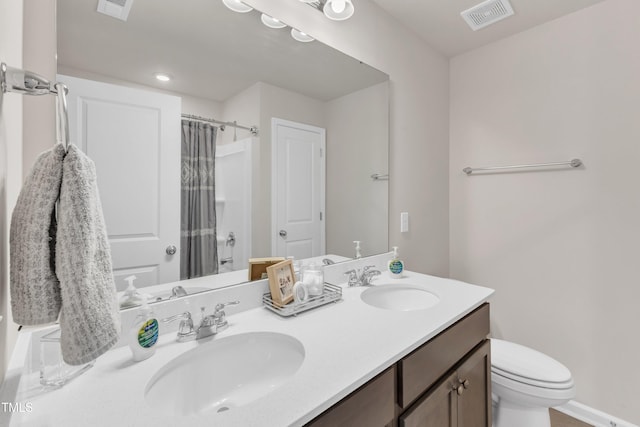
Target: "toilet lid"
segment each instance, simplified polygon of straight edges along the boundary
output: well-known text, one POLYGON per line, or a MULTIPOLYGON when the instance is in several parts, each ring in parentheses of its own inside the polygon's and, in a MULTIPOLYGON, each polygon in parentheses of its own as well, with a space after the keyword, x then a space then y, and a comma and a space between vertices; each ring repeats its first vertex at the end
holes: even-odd
POLYGON ((521 345, 506 341, 491 338, 491 360, 492 370, 501 375, 519 381, 534 384, 547 384, 552 388, 573 383, 570 371, 564 365, 552 358, 540 352, 521 345))

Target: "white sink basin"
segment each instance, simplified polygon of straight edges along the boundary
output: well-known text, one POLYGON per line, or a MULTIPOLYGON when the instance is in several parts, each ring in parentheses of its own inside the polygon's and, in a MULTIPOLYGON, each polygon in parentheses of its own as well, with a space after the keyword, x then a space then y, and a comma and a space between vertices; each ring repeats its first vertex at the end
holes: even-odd
POLYGON ((372 306, 384 309, 400 311, 410 311, 427 309, 434 306, 439 303, 440 299, 438 296, 417 285, 405 284, 383 284, 376 285, 365 290, 361 295, 361 299, 366 303, 372 306))
POLYGON ((147 403, 162 413, 173 415, 187 415, 208 412, 223 412, 249 403, 267 394, 281 385, 294 376, 304 360, 305 352, 302 343, 293 337, 284 334, 265 332, 255 332, 215 339, 183 354, 169 362, 154 375, 146 387, 145 396, 147 403))

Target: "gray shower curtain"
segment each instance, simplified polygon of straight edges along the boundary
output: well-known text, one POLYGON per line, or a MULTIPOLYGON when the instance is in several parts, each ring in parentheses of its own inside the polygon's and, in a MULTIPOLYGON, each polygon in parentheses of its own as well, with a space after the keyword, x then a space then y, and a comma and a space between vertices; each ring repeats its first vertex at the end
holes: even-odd
POLYGON ((218 265, 215 202, 215 145, 217 128, 209 124, 186 120, 182 120, 182 151, 181 160, 182 164, 181 191, 181 279, 187 279, 218 273, 218 265))

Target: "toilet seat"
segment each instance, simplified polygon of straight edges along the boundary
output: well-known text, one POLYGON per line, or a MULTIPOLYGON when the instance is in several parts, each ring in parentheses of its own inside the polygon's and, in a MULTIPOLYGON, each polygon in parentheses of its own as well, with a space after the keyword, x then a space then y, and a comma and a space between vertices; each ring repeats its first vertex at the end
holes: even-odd
POLYGON ((491 370, 494 375, 526 385, 545 389, 564 390, 572 389, 574 384, 570 371, 564 365, 552 358, 540 352, 518 344, 502 340, 491 338, 491 370))
POLYGON ((517 394, 517 401, 524 405, 533 406, 544 406, 548 407, 557 406, 575 397, 575 386, 572 380, 564 385, 564 388, 554 388, 544 387, 514 380, 492 372, 492 383, 493 391, 501 398, 513 399, 517 394))
POLYGON ((570 388, 574 386, 573 378, 562 382, 552 382, 542 381, 524 377, 519 376, 510 372, 506 372, 494 367, 492 367, 491 371, 493 376, 498 376, 502 378, 531 386, 536 387, 547 389, 556 389, 561 390, 570 388))

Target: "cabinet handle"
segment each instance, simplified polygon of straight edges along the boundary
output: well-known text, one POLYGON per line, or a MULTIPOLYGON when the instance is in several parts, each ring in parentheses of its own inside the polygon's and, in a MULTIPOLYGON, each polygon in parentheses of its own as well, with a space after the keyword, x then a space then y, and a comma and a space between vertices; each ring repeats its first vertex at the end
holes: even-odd
POLYGON ((453 388, 457 393, 458 395, 462 395, 463 394, 465 389, 469 388, 470 383, 468 379, 458 379, 458 385, 454 385, 453 388))

